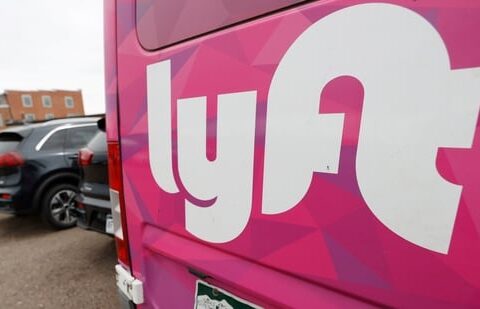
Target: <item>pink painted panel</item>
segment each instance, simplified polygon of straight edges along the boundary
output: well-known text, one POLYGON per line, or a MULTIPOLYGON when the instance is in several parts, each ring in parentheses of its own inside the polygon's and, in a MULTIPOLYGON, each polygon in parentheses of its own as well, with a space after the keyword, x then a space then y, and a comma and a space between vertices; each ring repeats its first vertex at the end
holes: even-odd
MULTIPOLYGON (((136 31, 135 4, 134 0, 117 0, 117 32, 119 107, 125 195, 132 262, 134 275, 144 282, 146 303, 143 308, 193 306, 196 277, 188 271, 194 269, 213 277, 212 283, 265 307, 373 306, 380 305, 400 307, 471 308, 480 307, 480 169, 480 125, 474 126, 471 143, 468 147, 443 146, 435 154, 434 167, 447 182, 461 186, 461 193, 447 252, 431 250, 407 240, 385 224, 370 208, 360 187, 357 172, 359 145, 366 113, 365 102, 370 93, 361 77, 346 74, 331 81, 318 95, 321 114, 344 114, 338 173, 314 172, 307 193, 291 210, 274 215, 262 213, 262 199, 265 164, 265 139, 269 107, 269 91, 275 74, 286 52, 302 34, 319 22, 347 8, 370 2, 357 0, 318 1, 158 51, 148 53, 140 45, 136 31), (179 174, 177 147, 177 99, 207 96, 207 156, 211 161, 216 158, 217 95, 256 90, 256 112, 253 161, 252 205, 248 223, 238 236, 224 243, 214 243, 200 239, 186 229, 185 202, 192 199, 179 174), (179 193, 168 193, 157 184, 150 169, 149 144, 147 90, 147 66, 166 60, 171 62, 172 152, 174 177, 179 186, 179 193)), ((438 34, 445 47, 452 70, 480 68, 480 2, 467 0, 421 1, 391 0, 381 2, 412 12, 438 34)), ((464 102, 458 95, 451 100, 462 110, 464 102)), ((404 173, 416 173, 408 166, 403 166, 404 173)), ((305 58, 313 67, 317 60, 305 58)), ((385 146, 393 139, 386 135, 385 146)), ((404 128, 409 133, 409 117, 404 128)), ((412 57, 421 52, 413 49, 412 57)), ((352 56, 359 50, 350 50, 352 56)), ((441 194, 432 190, 431 195, 441 194)))

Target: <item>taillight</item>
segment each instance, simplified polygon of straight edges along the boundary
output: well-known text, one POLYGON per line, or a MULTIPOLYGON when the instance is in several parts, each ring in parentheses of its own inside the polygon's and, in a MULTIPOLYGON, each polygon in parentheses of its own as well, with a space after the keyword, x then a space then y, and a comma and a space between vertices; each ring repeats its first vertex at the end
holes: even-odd
POLYGON ((128 243, 127 226, 126 222, 124 198, 123 196, 122 173, 121 166, 120 147, 118 142, 108 142, 108 167, 109 173, 110 197, 112 208, 112 214, 114 229, 114 233, 118 259, 126 267, 130 267, 130 259, 128 243))
POLYGON ((78 164, 81 166, 87 166, 91 164, 93 159, 94 153, 90 149, 86 148, 81 148, 83 149, 79 150, 78 159, 78 164))
POLYGON ((118 142, 108 142, 108 164, 109 184, 111 189, 118 191, 122 191, 122 173, 121 169, 120 148, 118 142))
POLYGON ((1 154, 0 155, 0 167, 13 167, 20 166, 24 164, 24 160, 22 156, 19 153, 15 152, 9 152, 1 154))
POLYGON ((0 199, 6 200, 10 200, 12 199, 12 195, 11 194, 3 193, 4 194, 0 194, 0 199))

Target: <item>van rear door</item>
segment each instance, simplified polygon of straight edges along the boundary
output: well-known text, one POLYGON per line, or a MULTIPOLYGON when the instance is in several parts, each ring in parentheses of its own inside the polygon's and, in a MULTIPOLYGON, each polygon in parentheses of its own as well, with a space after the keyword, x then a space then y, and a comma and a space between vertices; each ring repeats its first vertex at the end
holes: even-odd
POLYGON ((477 123, 480 101, 480 2, 467 0, 424 1, 388 0, 381 3, 360 0, 308 1, 148 1, 116 0, 116 36, 108 38, 108 46, 115 46, 115 61, 107 60, 109 104, 107 108, 108 141, 120 142, 123 185, 123 194, 132 276, 143 283, 143 308, 191 308, 205 303, 231 305, 238 300, 245 308, 402 307, 480 307, 480 214, 478 210, 480 178, 480 129, 477 123), (263 2, 273 4, 245 17, 242 5, 260 8, 263 2), (221 22, 204 25, 213 20, 221 22))

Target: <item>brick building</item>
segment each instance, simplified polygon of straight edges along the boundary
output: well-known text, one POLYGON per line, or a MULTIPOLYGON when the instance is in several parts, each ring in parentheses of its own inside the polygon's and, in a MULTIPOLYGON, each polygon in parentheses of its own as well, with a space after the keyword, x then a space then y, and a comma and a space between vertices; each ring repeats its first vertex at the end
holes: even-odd
POLYGON ((7 90, 2 94, 0 94, 0 128, 5 126, 11 123, 28 122, 39 120, 44 120, 85 115, 84 114, 82 95, 81 91, 51 90, 53 91, 25 91, 7 90))

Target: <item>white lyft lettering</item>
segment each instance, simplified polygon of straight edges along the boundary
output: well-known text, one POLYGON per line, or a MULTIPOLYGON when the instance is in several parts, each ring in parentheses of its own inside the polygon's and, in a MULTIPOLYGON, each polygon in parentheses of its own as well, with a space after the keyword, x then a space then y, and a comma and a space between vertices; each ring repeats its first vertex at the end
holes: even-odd
POLYGON ((186 201, 186 229, 198 237, 213 242, 227 242, 238 236, 246 226, 251 212, 253 179, 253 156, 254 148, 256 91, 221 95, 218 97, 217 130, 217 155, 215 161, 211 162, 206 159, 206 97, 178 100, 178 157, 179 173, 183 184, 190 194, 199 199, 206 200, 216 199, 211 207, 197 207, 193 201, 186 201))
MULTIPOLYGON (((352 76, 362 83, 365 93, 357 154, 356 167, 359 188, 369 208, 382 223, 398 235, 415 244, 445 254, 449 246, 462 187, 448 182, 439 175, 435 165, 438 147, 457 147, 466 148, 471 146, 480 103, 480 69, 451 70, 447 49, 437 31, 420 15, 399 6, 384 4, 366 4, 343 9, 320 20, 308 28, 291 46, 278 66, 270 86, 267 113, 262 212, 271 215, 285 212, 298 204, 308 190, 314 172, 338 173, 344 114, 318 114, 319 97, 326 84, 339 76, 352 76)), ((180 178, 186 190, 198 200, 216 199, 212 207, 196 207, 194 201, 186 201, 186 229, 199 238, 212 242, 227 242, 238 236, 246 227, 252 206, 253 160, 256 92, 252 91, 219 96, 217 132, 217 158, 213 163, 206 160, 206 99, 202 97, 178 100, 178 157, 180 178)), ((148 67, 148 88, 150 161, 152 173, 159 186, 167 192, 178 192, 172 169, 171 146, 171 131, 170 89, 166 92, 151 90, 170 88, 170 61, 164 61, 148 67)))

